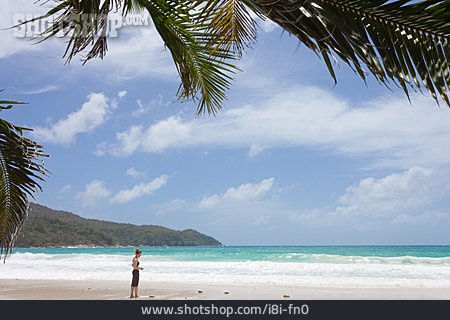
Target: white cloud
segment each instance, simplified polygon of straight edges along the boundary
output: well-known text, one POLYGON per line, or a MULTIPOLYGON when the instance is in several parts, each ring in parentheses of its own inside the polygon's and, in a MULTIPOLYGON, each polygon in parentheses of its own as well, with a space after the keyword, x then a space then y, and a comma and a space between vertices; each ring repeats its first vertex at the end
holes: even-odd
POLYGON ((138 117, 152 110, 157 107, 167 106, 171 103, 169 102, 164 102, 163 96, 160 94, 158 94, 158 98, 154 99, 147 103, 143 103, 141 100, 137 100, 138 108, 133 112, 133 116, 138 117))
MULTIPOLYGON (((97 70, 101 70, 102 77, 109 81, 118 81, 146 76, 161 78, 177 82, 177 73, 169 51, 165 49, 163 41, 149 19, 150 25, 122 27, 118 30, 119 34, 117 38, 108 37, 108 51, 104 59, 94 59, 82 67, 80 61, 82 57, 76 58, 71 64, 71 70, 91 70, 93 74, 98 74, 97 70)), ((39 44, 29 38, 16 38, 12 29, 7 29, 15 24, 13 18, 15 13, 37 15, 47 12, 50 8, 54 7, 54 3, 40 3, 36 4, 30 0, 16 0, 14 1, 5 1, 0 12, 0 41, 6 45, 0 46, 0 59, 10 57, 25 52, 38 52, 41 56, 45 50, 45 57, 51 56, 55 58, 59 67, 61 63, 61 59, 66 47, 67 38, 51 39, 39 44)), ((141 14, 146 15, 146 10, 141 14)))
POLYGON ((238 187, 234 187, 227 189, 225 193, 221 194, 216 194, 209 196, 205 197, 200 201, 199 206, 200 208, 207 209, 215 207, 221 204, 238 203, 242 203, 256 200, 260 198, 270 191, 274 182, 274 178, 262 180, 261 182, 253 184, 254 183, 249 183, 243 184, 238 187))
POLYGON ((77 197, 81 202, 81 206, 86 207, 93 206, 97 204, 100 200, 109 198, 111 193, 102 181, 98 180, 94 180, 87 184, 83 192, 78 193, 77 197))
POLYGON ((200 208, 209 209, 207 208, 212 208, 220 204, 221 198, 221 197, 217 195, 214 195, 205 197, 200 201, 199 206, 200 208))
POLYGON ((137 170, 133 167, 130 167, 128 170, 127 168, 126 175, 130 176, 134 178, 140 177, 145 175, 145 172, 141 172, 137 170))
MULTIPOLYGON (((178 78, 175 66, 169 51, 165 47, 163 42, 159 34, 152 23, 148 26, 131 26, 126 28, 120 29, 118 38, 113 38, 109 39, 108 48, 108 52, 103 61, 88 64, 88 68, 101 68, 103 72, 106 68, 111 75, 113 79, 120 80, 130 79, 149 76, 166 80, 176 82, 178 78)), ((257 22, 263 32, 270 32, 276 29, 277 25, 273 22, 269 20, 263 20, 256 18, 257 22)))
POLYGON ((345 192, 338 201, 340 205, 336 209, 333 215, 344 216, 379 216, 395 214, 408 209, 415 209, 428 203, 441 194, 443 185, 442 171, 438 176, 434 170, 418 167, 414 167, 405 171, 391 174, 380 179, 376 179, 371 177, 363 179, 356 185, 348 187, 345 192))
POLYGON ((112 79, 120 81, 145 76, 149 76, 176 81, 176 69, 172 61, 171 56, 169 51, 165 49, 163 42, 153 25, 148 26, 131 26, 125 29, 120 29, 118 38, 110 38, 108 44, 108 52, 103 61, 98 61, 89 64, 88 68, 101 68, 103 72, 106 68, 112 75, 112 79))
POLYGON ((81 202, 81 206, 85 207, 94 206, 101 200, 107 201, 111 203, 117 203, 122 204, 127 203, 135 199, 146 195, 150 195, 162 187, 168 182, 168 175, 162 175, 147 183, 143 183, 136 185, 132 188, 119 191, 112 197, 112 193, 102 180, 94 180, 87 184, 84 191, 78 193, 77 197, 81 202))
POLYGON ((437 108, 433 100, 422 96, 413 96, 414 108, 403 98, 377 99, 361 105, 350 105, 347 101, 334 96, 330 91, 312 87, 294 87, 279 93, 260 105, 250 105, 226 110, 214 118, 202 118, 191 120, 183 120, 180 114, 161 120, 146 127, 134 126, 117 134, 117 143, 111 147, 113 153, 121 155, 129 155, 135 152, 162 152, 168 149, 206 147, 250 148, 254 145, 270 148, 279 148, 295 146, 334 150, 336 152, 355 155, 371 155, 377 160, 376 164, 380 166, 397 166, 405 169, 415 165, 430 167, 449 163, 450 149, 442 148, 450 138, 450 110, 437 108))
MULTIPOLYGON (((91 93, 87 98, 87 100, 78 110, 71 113, 66 117, 53 124, 49 127, 36 127, 32 133, 36 137, 41 140, 66 146, 73 144, 76 140, 76 136, 80 134, 89 132, 100 126, 106 121, 108 117, 117 107, 118 102, 116 98, 110 99, 102 93, 91 93)), ((119 97, 124 97, 124 92, 123 91, 119 93, 119 97)))
POLYGON ((339 225, 358 229, 371 228, 372 223, 391 224, 432 224, 449 216, 446 212, 434 207, 439 206, 439 201, 447 195, 450 188, 450 168, 431 168, 413 167, 406 170, 390 174, 380 178, 369 177, 361 180, 356 184, 348 187, 336 203, 320 208, 316 208, 289 214, 289 220, 296 223, 315 228, 329 227, 339 225))
POLYGON ((22 0, 18 0, 14 1, 2 1, 2 8, 0 11, 0 41, 3 45, 0 46, 0 59, 9 57, 22 52, 37 51, 44 49, 43 46, 34 45, 29 39, 14 37, 14 33, 13 29, 9 29, 18 21, 14 21, 14 15, 19 13, 24 14, 29 13, 33 13, 37 14, 44 11, 42 7, 34 5, 32 1, 22 0))
POLYGON ((143 183, 136 185, 131 189, 123 190, 118 192, 111 200, 112 203, 116 203, 123 204, 131 201, 135 199, 146 195, 150 195, 154 193, 154 192, 162 187, 167 183, 168 179, 168 175, 162 175, 147 183, 143 183))
POLYGON ((117 134, 117 138, 120 142, 120 146, 112 149, 117 155, 129 155, 142 148, 146 151, 151 152, 163 152, 168 146, 178 144, 186 144, 190 143, 186 139, 191 138, 191 124, 183 124, 181 118, 178 116, 172 116, 164 120, 160 121, 146 129, 142 126, 134 126, 123 132, 117 134))
POLYGON ((55 85, 48 85, 46 86, 32 90, 26 91, 22 93, 29 94, 39 94, 51 92, 57 90, 59 87, 55 85))
POLYGON ((67 193, 68 194, 72 189, 72 186, 69 184, 68 184, 64 186, 58 191, 57 198, 59 199, 63 199, 67 193))
POLYGON ((253 158, 256 157, 264 152, 265 149, 266 151, 266 147, 254 144, 252 144, 247 154, 249 158, 253 158))

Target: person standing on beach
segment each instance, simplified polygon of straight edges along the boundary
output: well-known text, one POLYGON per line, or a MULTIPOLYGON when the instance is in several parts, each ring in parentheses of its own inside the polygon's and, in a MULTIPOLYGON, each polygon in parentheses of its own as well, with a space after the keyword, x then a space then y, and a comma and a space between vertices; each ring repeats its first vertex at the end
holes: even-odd
POLYGON ((138 293, 139 275, 139 271, 145 269, 141 267, 139 267, 139 258, 141 257, 142 253, 137 247, 135 250, 135 255, 133 259, 132 260, 132 265, 133 269, 132 274, 131 293, 130 298, 138 298, 138 293))

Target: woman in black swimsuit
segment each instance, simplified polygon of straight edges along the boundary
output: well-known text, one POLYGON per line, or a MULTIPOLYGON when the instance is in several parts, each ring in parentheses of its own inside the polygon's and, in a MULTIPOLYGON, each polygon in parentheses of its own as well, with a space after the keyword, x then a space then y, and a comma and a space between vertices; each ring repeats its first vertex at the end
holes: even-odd
POLYGON ((143 253, 138 249, 136 247, 135 252, 135 256, 132 261, 132 265, 133 269, 132 274, 131 293, 130 298, 138 298, 138 294, 139 274, 139 270, 143 270, 145 268, 139 267, 139 259, 143 253))

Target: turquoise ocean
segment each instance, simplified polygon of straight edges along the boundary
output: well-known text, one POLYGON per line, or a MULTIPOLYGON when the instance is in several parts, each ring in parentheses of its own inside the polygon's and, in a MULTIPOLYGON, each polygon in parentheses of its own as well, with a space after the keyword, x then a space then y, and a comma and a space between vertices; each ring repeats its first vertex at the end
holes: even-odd
MULTIPOLYGON (((144 270, 141 275, 142 280, 166 282, 285 284, 320 286, 403 286, 450 287, 450 246, 236 246, 206 247, 139 247, 144 252, 140 260, 144 270)), ((94 248, 16 248, 4 264, 0 264, 0 278, 33 279, 65 279, 69 280, 86 279, 129 280, 131 273, 131 260, 133 256, 133 247, 98 247, 94 248)))

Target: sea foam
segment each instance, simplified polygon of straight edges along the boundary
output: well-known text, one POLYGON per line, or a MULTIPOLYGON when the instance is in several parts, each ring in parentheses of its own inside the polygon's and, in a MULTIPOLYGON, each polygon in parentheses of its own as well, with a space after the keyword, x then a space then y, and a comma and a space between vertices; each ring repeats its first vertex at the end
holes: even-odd
MULTIPOLYGON (((417 257, 408 256, 396 257, 345 256, 322 254, 305 255, 300 259, 284 258, 280 261, 248 260, 232 261, 196 261, 156 255, 145 255, 139 260, 145 269, 140 276, 143 281, 170 282, 278 284, 285 284, 309 286, 363 286, 450 287, 450 257, 439 258, 417 257)), ((26 252, 13 254, 0 267, 0 278, 39 279, 96 280, 131 280, 131 256, 119 254, 91 254, 85 253, 61 254, 31 253, 26 252)))

